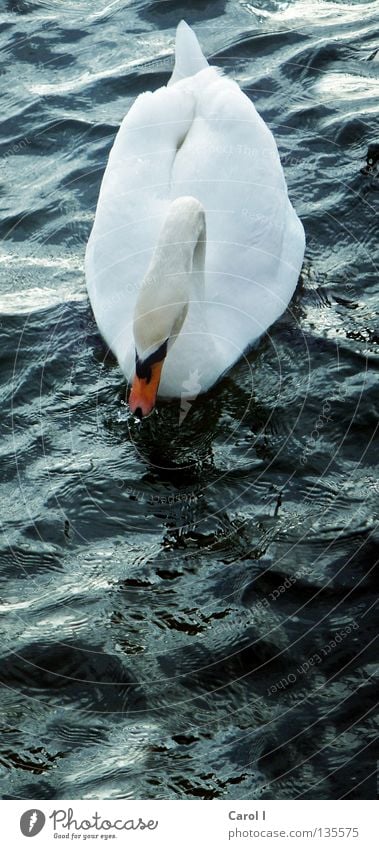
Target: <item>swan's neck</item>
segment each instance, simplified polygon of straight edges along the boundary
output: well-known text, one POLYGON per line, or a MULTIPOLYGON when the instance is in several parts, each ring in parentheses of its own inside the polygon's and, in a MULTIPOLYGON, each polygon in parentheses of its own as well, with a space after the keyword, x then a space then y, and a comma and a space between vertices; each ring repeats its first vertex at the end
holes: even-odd
POLYGON ((181 289, 186 290, 189 301, 191 294, 197 294, 202 300, 204 296, 204 273, 206 240, 204 208, 194 197, 181 197, 171 203, 147 274, 144 282, 146 286, 157 284, 161 290, 170 289, 173 294, 178 294, 181 289))
POLYGON ((204 327, 205 311, 202 303, 204 299, 204 273, 206 242, 205 215, 202 205, 194 197, 181 197, 171 203, 156 247, 137 300, 134 326, 136 345, 142 355, 168 339, 171 344, 176 338, 186 319, 200 327, 204 327))

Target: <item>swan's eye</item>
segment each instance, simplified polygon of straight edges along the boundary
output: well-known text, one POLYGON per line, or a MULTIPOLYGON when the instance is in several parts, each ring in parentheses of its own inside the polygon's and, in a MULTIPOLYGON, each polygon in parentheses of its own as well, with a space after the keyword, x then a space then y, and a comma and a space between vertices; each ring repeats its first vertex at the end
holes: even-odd
POLYGON ((167 353, 167 349, 168 339, 160 345, 158 349, 151 354, 145 359, 141 360, 137 352, 135 352, 136 362, 136 374, 139 379, 144 379, 148 383, 151 381, 152 371, 151 367, 156 363, 163 361, 167 353))
POLYGON ((145 362, 140 360, 136 352, 136 374, 138 378, 146 380, 147 383, 149 383, 151 379, 151 365, 149 365, 147 361, 145 362))

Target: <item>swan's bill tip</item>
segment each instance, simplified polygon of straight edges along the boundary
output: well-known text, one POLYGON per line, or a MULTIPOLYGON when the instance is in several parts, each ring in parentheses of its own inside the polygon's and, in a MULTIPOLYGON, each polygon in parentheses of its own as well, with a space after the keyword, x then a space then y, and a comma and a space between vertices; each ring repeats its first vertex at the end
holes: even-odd
POLYGON ((140 420, 148 416, 154 409, 164 360, 152 364, 150 369, 148 378, 140 377, 136 374, 133 381, 129 397, 129 407, 134 416, 140 420))

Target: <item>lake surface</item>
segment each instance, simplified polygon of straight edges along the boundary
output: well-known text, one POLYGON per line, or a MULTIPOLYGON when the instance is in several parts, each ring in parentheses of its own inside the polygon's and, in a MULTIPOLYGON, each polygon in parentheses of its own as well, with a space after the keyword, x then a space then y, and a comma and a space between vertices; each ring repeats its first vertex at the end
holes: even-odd
POLYGON ((3 0, 1 30, 1 250, 0 254, 1 418, 1 727, 0 781, 2 798, 324 799, 329 798, 375 798, 376 782, 377 627, 375 619, 378 537, 375 429, 377 425, 378 168, 373 155, 365 170, 368 147, 378 140, 378 3, 256 0, 249 2, 127 2, 123 0, 3 0), (165 84, 173 67, 174 28, 182 16, 194 27, 206 56, 239 82, 275 134, 292 200, 306 230, 307 246, 302 276, 290 307, 251 354, 245 356, 210 394, 196 398, 180 425, 180 402, 160 404, 159 413, 139 426, 127 412, 123 376, 101 340, 86 295, 82 262, 108 154, 121 120, 138 92, 165 84))

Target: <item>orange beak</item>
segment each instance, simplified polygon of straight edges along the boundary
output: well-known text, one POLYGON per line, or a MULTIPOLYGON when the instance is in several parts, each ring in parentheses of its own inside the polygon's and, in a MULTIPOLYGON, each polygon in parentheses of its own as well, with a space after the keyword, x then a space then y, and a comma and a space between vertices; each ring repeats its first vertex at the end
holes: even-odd
POLYGON ((149 415, 154 408, 161 375, 162 368, 164 363, 164 359, 151 365, 151 375, 149 379, 139 377, 135 375, 129 397, 129 405, 131 412, 137 415, 141 418, 149 415))

